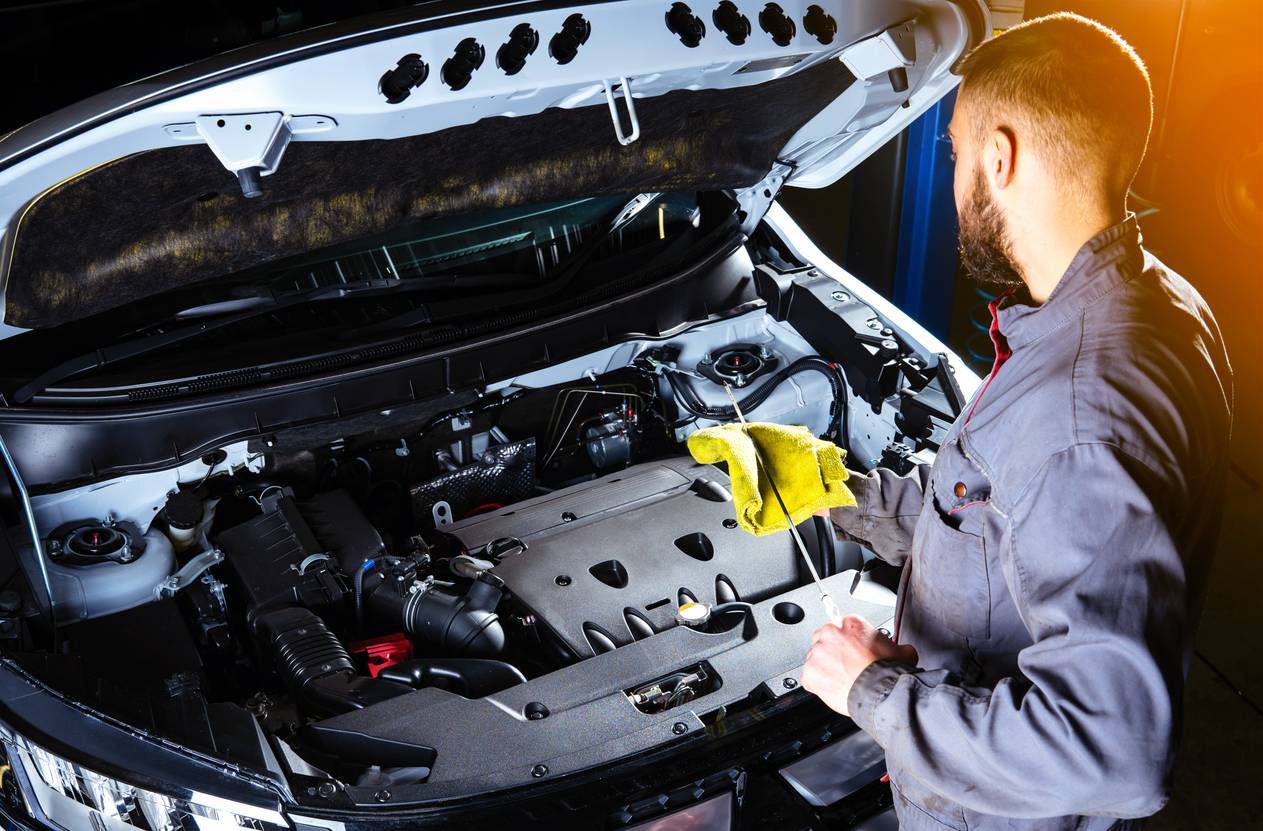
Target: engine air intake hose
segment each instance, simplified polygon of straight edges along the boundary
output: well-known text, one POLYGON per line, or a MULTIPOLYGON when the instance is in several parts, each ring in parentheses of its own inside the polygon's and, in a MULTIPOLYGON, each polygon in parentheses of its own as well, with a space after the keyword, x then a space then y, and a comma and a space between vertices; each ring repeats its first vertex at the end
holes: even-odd
POLYGON ((354 670, 354 664, 349 654, 338 639, 312 611, 295 606, 271 612, 259 618, 259 624, 275 654, 278 668, 283 677, 295 687, 300 688, 323 676, 337 672, 354 670))
POLYGON ((277 669, 282 677, 299 695, 308 706, 321 713, 337 713, 360 708, 411 691, 411 687, 358 675, 353 662, 343 645, 318 616, 302 607, 290 607, 269 612, 259 617, 257 623, 260 633, 275 656, 277 669))
POLYGON ((465 595, 459 596, 434 588, 402 596, 385 585, 371 596, 370 603, 378 613, 392 619, 401 621, 404 629, 410 636, 437 646, 446 654, 453 657, 491 657, 503 653, 506 640, 503 626, 495 610, 502 596, 502 581, 490 574, 484 574, 474 581, 465 595))

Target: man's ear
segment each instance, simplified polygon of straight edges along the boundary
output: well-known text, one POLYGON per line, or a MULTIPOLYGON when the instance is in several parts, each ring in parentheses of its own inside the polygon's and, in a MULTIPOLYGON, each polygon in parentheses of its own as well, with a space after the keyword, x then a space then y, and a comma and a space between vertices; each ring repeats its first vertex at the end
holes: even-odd
POLYGON ((983 170, 995 189, 1002 190, 1011 185, 1016 173, 1018 147, 1015 132, 1010 128, 1001 126, 995 128, 989 136, 984 146, 983 170))

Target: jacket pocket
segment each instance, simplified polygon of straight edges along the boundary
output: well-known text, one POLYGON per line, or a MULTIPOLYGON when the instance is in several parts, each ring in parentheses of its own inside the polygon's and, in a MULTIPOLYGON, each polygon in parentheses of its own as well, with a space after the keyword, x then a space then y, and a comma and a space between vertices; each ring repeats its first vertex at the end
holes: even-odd
POLYGON ((890 780, 900 831, 966 831, 967 827, 963 811, 948 800, 933 794, 901 776, 902 786, 898 784, 892 772, 890 780))
POLYGON ((931 505, 922 513, 912 568, 913 593, 923 614, 939 622, 955 634, 966 638, 984 640, 990 638, 991 595, 985 542, 984 537, 956 529, 936 506, 931 505))

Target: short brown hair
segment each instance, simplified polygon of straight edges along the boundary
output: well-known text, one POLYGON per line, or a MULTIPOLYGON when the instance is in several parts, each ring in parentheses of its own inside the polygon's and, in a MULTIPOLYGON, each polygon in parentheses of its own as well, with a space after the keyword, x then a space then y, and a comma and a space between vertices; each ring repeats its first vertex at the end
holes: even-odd
POLYGON ((1027 21, 980 45, 960 61, 956 69, 963 77, 961 95, 968 103, 976 140, 981 141, 994 127, 1016 127, 1035 144, 1035 151, 1084 188, 1118 193, 1130 186, 1144 156, 1153 119, 1153 97, 1148 71, 1132 47, 1114 31, 1093 20, 1071 13, 1059 13, 1027 21))

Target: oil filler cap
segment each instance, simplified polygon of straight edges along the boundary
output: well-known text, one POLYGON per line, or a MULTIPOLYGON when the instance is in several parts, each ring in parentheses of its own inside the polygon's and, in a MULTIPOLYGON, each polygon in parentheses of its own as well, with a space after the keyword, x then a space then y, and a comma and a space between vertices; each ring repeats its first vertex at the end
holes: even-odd
POLYGON ((677 609, 675 617, 679 624, 691 627, 698 627, 703 626, 709 621, 711 614, 711 608, 706 604, 694 602, 686 602, 677 609))

